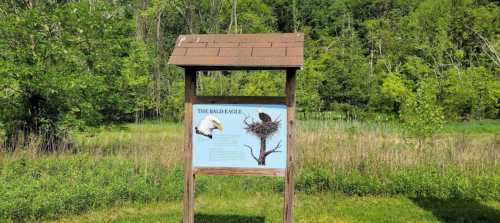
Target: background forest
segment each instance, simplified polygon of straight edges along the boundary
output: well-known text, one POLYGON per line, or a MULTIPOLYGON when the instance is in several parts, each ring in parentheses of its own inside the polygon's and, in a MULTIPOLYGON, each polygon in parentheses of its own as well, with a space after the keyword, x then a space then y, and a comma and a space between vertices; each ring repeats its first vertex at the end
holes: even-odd
MULTIPOLYGON (((178 35, 188 33, 227 33, 304 32, 306 38, 305 67, 299 72, 298 100, 299 110, 308 112, 335 111, 354 117, 372 117, 376 114, 400 120, 419 129, 419 122, 439 125, 443 120, 496 119, 500 117, 500 1, 474 0, 306 0, 111 0, 107 1, 23 0, 5 0, 0 4, 0 127, 5 130, 8 144, 15 144, 21 136, 33 134, 46 136, 47 150, 51 143, 61 140, 69 130, 90 127, 112 122, 130 121, 159 117, 171 120, 182 119, 183 81, 182 69, 165 64, 178 35)), ((245 73, 212 73, 201 78, 200 93, 210 95, 283 95, 283 75, 258 71, 249 76, 245 73)))

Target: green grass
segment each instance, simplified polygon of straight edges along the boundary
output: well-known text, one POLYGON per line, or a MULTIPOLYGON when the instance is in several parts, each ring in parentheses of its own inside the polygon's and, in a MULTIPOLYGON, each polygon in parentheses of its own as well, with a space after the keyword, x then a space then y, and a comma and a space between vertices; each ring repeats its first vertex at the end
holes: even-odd
POLYGON ((475 121, 461 122, 452 122, 445 124, 445 125, 442 131, 448 133, 459 133, 466 134, 483 133, 500 134, 500 120, 473 120, 475 121))
MULTIPOLYGON (((294 218, 296 222, 332 223, 330 222, 347 223, 392 222, 396 223, 403 222, 435 223, 442 222, 472 222, 476 223, 487 222, 496 222, 500 217, 500 202, 480 202, 457 200, 414 200, 403 197, 350 197, 342 195, 329 193, 311 195, 298 192, 295 199, 294 218)), ((282 196, 277 193, 247 193, 234 191, 225 194, 205 193, 197 196, 195 200, 195 222, 200 223, 265 223, 282 222, 282 196)), ((77 222, 81 223, 102 222, 124 223, 141 222, 181 222, 182 216, 181 201, 146 204, 136 204, 95 211, 79 216, 69 216, 51 222, 77 222)))
POLYGON ((53 218, 65 214, 80 213, 88 210, 100 208, 127 202, 141 202, 161 201, 179 199, 182 194, 182 174, 180 170, 174 171, 167 171, 160 165, 153 163, 143 163, 139 165, 125 159, 117 157, 92 158, 87 156, 79 155, 75 156, 64 156, 33 159, 22 157, 15 160, 0 163, 0 221, 13 221, 17 222, 28 220, 36 221, 45 218, 53 218))
MULTIPOLYGON (((152 202, 179 201, 182 195, 182 187, 183 177, 180 169, 168 169, 156 162, 145 163, 141 161, 134 162, 117 156, 93 157, 82 155, 62 155, 56 156, 39 157, 35 159, 24 156, 0 164, 0 211, 0 222, 38 221, 44 219, 56 219, 61 216, 83 213, 87 211, 103 209, 130 203, 138 207, 152 202)), ((310 211, 298 212, 297 218, 310 219, 316 216, 326 222, 339 219, 348 222, 366 222, 370 219, 383 219, 387 217, 386 210, 391 208, 403 213, 394 222, 404 219, 426 219, 421 216, 408 215, 405 200, 413 200, 412 204, 426 208, 436 202, 442 202, 444 207, 452 205, 450 210, 438 211, 445 213, 454 213, 466 207, 471 209, 484 207, 483 203, 473 200, 499 200, 499 174, 492 173, 474 178, 469 178, 456 171, 450 171, 448 175, 431 169, 404 169, 389 171, 382 177, 370 176, 361 172, 337 172, 333 175, 325 170, 303 169, 296 174, 296 190, 299 194, 297 205, 297 209, 309 209, 319 211, 312 216, 310 211), (365 207, 367 211, 358 213, 362 208, 349 209, 351 205, 365 207), (354 216, 343 219, 345 214, 354 216), (338 199, 347 203, 336 203, 338 199), (339 213, 331 217, 330 212, 339 213), (377 206, 380 201, 385 205, 377 206), (395 206, 383 206, 400 203, 395 206), (357 201, 361 203, 350 204, 357 201)), ((221 209, 228 213, 237 213, 242 216, 255 215, 255 210, 259 210, 258 216, 263 216, 271 222, 277 222, 282 201, 283 182, 281 178, 228 176, 197 176, 196 181, 196 193, 199 197, 200 213, 216 213, 221 209)), ((159 215, 145 216, 145 222, 157 219, 176 218, 176 210, 159 215)), ((495 215, 499 210, 495 209, 475 217, 495 215)), ((204 216, 209 219, 220 217, 214 216, 204 216)), ((139 219, 128 219, 131 223, 139 219)))
MULTIPOLYGON (((351 131, 377 131, 382 132, 397 133, 403 130, 401 123, 393 120, 383 121, 358 121, 354 120, 350 121, 331 121, 311 120, 306 121, 299 121, 297 124, 305 130, 314 130, 318 128, 336 128, 347 132, 351 131)), ((441 134, 500 134, 500 120, 491 120, 488 119, 484 120, 475 120, 463 122, 446 122, 443 127, 436 133, 441 134)))

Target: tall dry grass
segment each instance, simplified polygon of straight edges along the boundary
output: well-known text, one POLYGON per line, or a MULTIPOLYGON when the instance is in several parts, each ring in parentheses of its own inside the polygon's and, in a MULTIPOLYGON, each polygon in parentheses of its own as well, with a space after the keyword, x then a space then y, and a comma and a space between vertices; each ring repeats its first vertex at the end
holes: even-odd
MULTIPOLYGON (((453 133, 444 133, 438 134, 422 142, 417 139, 406 137, 396 126, 382 123, 367 123, 352 121, 299 121, 297 125, 296 138, 296 158, 299 168, 310 167, 350 170, 361 168, 371 170, 383 168, 397 169, 425 165, 431 165, 443 168, 450 166, 458 167, 473 173, 478 173, 491 170, 499 166, 500 154, 500 133, 473 134, 453 133)), ((109 127, 89 132, 72 134, 71 145, 64 145, 62 151, 56 154, 66 154, 83 153, 95 156, 121 156, 141 163, 152 160, 159 161, 166 167, 181 166, 183 158, 183 129, 181 124, 162 122, 158 121, 109 127)), ((38 141, 35 138, 28 148, 20 148, 13 154, 0 153, 0 161, 7 156, 14 158, 16 153, 29 153, 34 157, 42 155, 37 149, 38 141)))
POLYGON ((297 145, 297 160, 300 166, 316 166, 345 169, 346 170, 360 168, 361 164, 365 168, 373 169, 386 168, 396 169, 422 165, 435 165, 445 168, 449 166, 459 167, 474 172, 488 171, 498 166, 500 158, 500 134, 474 134, 442 133, 422 141, 418 139, 408 137, 392 127, 383 125, 368 126, 362 123, 341 121, 333 122, 314 122, 310 121, 299 123, 296 140, 297 145))

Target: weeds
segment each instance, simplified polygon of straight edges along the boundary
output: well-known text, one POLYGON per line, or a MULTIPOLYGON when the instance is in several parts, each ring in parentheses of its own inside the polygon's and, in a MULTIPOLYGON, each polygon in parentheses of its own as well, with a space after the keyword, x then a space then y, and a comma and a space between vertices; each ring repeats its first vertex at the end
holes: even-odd
MULTIPOLYGON (((393 123, 365 123, 353 121, 322 122, 318 121, 298 122, 296 140, 297 164, 296 189, 307 193, 334 192, 357 196, 374 195, 401 195, 417 198, 483 200, 500 200, 500 138, 498 132, 464 133, 440 132, 418 146, 416 140, 404 138, 398 126, 393 123)), ((67 150, 50 154, 38 154, 36 148, 22 148, 13 153, 0 153, 0 220, 18 221, 57 217, 61 215, 80 212, 100 207, 132 202, 142 203, 155 201, 179 199, 182 195, 182 125, 162 122, 116 126, 91 133, 73 133, 73 146, 67 150)), ((241 190, 248 192, 269 191, 282 192, 284 182, 279 178, 220 176, 200 176, 196 178, 196 193, 208 193, 223 194, 228 191, 241 190)))
POLYGON ((99 158, 78 155, 74 156, 53 157, 33 159, 24 157, 2 163, 0 173, 0 219, 18 222, 29 219, 33 220, 54 217, 64 214, 79 213, 87 210, 119 203, 160 201, 178 199, 182 194, 182 171, 178 169, 167 170, 158 164, 152 163, 139 165, 125 159, 107 157, 99 158))

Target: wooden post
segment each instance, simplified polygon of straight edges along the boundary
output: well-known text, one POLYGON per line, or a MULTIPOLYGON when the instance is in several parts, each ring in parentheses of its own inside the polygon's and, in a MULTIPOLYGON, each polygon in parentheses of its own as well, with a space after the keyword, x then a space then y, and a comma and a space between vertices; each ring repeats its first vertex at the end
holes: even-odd
POLYGON ((184 125, 185 130, 184 137, 184 200, 183 204, 184 208, 183 223, 194 223, 194 177, 192 165, 192 107, 193 103, 196 93, 196 70, 192 69, 186 68, 185 73, 185 98, 184 125))
POLYGON ((294 170, 295 166, 294 157, 294 127, 295 105, 295 98, 296 76, 296 69, 287 69, 286 76, 286 88, 287 110, 288 133, 287 138, 287 165, 285 177, 284 200, 283 223, 293 223, 293 210, 294 188, 294 170))

